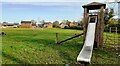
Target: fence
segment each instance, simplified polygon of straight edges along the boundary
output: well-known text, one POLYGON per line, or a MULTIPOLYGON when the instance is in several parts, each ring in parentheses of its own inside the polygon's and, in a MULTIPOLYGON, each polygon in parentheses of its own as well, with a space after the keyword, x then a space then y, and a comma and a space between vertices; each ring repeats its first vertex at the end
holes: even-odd
POLYGON ((110 45, 114 46, 118 46, 118 43, 120 43, 119 38, 120 40, 118 32, 116 31, 118 31, 117 27, 110 27, 109 30, 109 32, 104 33, 104 46, 112 46, 110 45))

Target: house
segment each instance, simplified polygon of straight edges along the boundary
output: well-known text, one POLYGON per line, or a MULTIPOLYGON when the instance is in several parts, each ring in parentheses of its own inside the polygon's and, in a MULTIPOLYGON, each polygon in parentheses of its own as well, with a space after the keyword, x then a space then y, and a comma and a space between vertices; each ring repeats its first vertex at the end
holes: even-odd
POLYGON ((7 26, 7 28, 13 28, 14 26, 14 24, 12 23, 8 23, 7 26))
POLYGON ((2 28, 2 24, 0 22, 0 28, 2 28))
POLYGON ((19 24, 20 23, 8 23, 7 26, 7 28, 18 28, 19 24))
POLYGON ((32 28, 37 28, 37 25, 32 23, 32 28))
POLYGON ((43 26, 45 28, 53 28, 53 24, 50 22, 46 22, 48 23, 44 23, 43 26))
POLYGON ((13 23, 3 22, 2 24, 2 28, 17 28, 19 25, 19 23, 13 23))
POLYGON ((32 28, 32 22, 30 21, 21 21, 21 28, 32 28))
POLYGON ((43 28, 44 24, 38 24, 37 27, 39 28, 43 28))
POLYGON ((18 28, 19 27, 19 23, 14 23, 13 26, 13 28, 18 28))
POLYGON ((3 22, 2 24, 2 28, 7 28, 7 26, 8 22, 3 22))
POLYGON ((69 26, 63 23, 60 23, 60 28, 64 28, 69 26))
POLYGON ((79 22, 73 22, 74 26, 78 26, 79 24, 79 22))
POLYGON ((71 27, 75 26, 73 22, 72 21, 69 25, 69 27, 71 27))

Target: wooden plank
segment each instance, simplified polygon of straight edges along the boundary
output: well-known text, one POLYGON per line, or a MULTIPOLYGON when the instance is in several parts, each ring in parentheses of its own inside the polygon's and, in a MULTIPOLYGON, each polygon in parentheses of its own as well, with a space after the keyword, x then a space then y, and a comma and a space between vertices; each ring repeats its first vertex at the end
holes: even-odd
POLYGON ((56 43, 59 44, 60 44, 67 41, 72 39, 83 35, 83 33, 76 35, 72 37, 71 37, 59 42, 56 43))

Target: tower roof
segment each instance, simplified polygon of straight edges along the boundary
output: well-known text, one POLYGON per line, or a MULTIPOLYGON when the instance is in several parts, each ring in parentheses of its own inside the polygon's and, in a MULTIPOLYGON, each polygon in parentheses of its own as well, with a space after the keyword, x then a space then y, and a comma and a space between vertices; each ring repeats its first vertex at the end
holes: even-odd
POLYGON ((94 9, 100 9, 101 6, 104 6, 105 9, 106 5, 106 4, 101 3, 97 2, 93 2, 82 6, 83 8, 87 8, 91 10, 94 9))

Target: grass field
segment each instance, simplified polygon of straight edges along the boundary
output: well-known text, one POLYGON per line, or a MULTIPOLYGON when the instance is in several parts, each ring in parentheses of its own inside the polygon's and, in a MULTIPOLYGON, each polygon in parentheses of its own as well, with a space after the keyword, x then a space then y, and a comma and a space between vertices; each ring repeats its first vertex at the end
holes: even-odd
MULTIPOLYGON (((72 36, 75 34, 78 34, 84 32, 80 30, 78 30, 62 29, 56 28, 48 29, 46 28, 42 30, 43 29, 25 29, 16 28, 12 29, 3 29, 4 33, 5 31, 7 35, 3 36, 2 39, 2 64, 17 64, 21 63, 36 64, 78 64, 80 63, 76 61, 77 59, 77 57, 83 45, 83 36, 70 40, 60 45, 56 45, 55 42, 55 33, 58 32, 59 36, 59 40, 62 40, 72 36)), ((108 46, 107 47, 108 43, 105 48, 101 49, 97 49, 93 51, 92 62, 90 63, 95 64, 118 64, 118 60, 120 57, 118 55, 118 50, 112 46, 108 46)))

